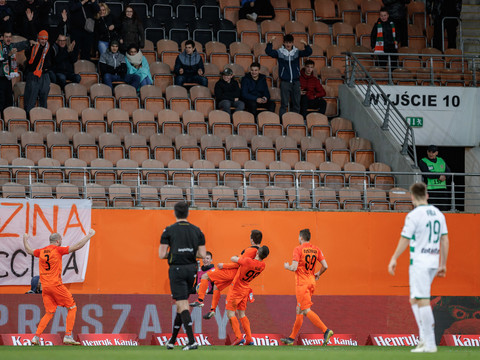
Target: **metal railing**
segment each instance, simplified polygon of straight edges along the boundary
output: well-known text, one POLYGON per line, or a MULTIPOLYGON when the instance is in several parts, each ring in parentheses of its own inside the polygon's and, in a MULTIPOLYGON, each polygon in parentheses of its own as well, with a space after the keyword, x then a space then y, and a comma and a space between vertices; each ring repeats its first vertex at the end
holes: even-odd
MULTIPOLYGON (((375 110, 382 120, 381 129, 390 133, 393 137, 401 146, 401 154, 409 156, 413 162, 413 164, 417 164, 417 158, 415 144, 414 133, 412 128, 400 112, 370 74, 369 72, 361 62, 358 56, 364 53, 347 53, 346 64, 346 82, 349 87, 356 87, 364 97, 363 106, 371 107, 375 110), (372 103, 374 97, 382 99, 380 101, 372 103)), ((390 66, 391 59, 389 56, 388 61, 390 66)))
MULTIPOLYGON (((138 207, 172 207, 174 202, 184 199, 190 202, 192 206, 203 207, 266 208, 333 210, 387 211, 396 210, 410 210, 411 206, 408 188, 413 182, 422 180, 422 176, 431 173, 410 172, 336 171, 320 170, 217 169, 165 168, 119 168, 12 166, 2 165, 0 171, 2 197, 62 198, 58 184, 74 184, 77 188, 67 198, 93 198, 95 207, 117 206, 115 199, 131 201, 119 206, 138 207), (52 180, 45 176, 45 171, 56 172, 65 174, 64 181, 52 180), (216 175, 208 181, 201 178, 200 174, 212 174, 216 175), (109 179, 100 179, 96 174, 112 174, 109 179), (398 179, 410 178, 410 183, 400 183, 398 179), (162 178, 149 178, 151 174, 157 175, 164 174, 162 178), (122 177, 122 173, 133 175, 127 179, 122 177), (73 180, 71 171, 80 176, 73 180), (119 188, 123 191, 114 194, 112 193, 119 188), (157 200, 157 204, 152 205, 152 200, 157 200), (124 187, 110 187, 119 184, 124 187)), ((430 198, 434 203, 439 204, 444 211, 461 211, 478 212, 480 208, 480 173, 447 173, 451 180, 446 190, 440 194, 431 192, 430 198)))

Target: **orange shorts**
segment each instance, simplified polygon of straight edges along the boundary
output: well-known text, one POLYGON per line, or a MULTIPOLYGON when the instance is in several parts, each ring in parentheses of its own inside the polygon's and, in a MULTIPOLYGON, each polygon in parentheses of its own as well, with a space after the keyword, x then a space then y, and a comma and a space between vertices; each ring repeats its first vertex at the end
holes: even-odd
POLYGON ((308 284, 297 285, 296 289, 296 293, 297 307, 300 307, 301 310, 309 309, 313 304, 312 300, 311 299, 315 289, 315 284, 313 283, 306 283, 308 284))
POLYGON ((230 288, 227 296, 226 303, 226 310, 235 311, 237 310, 244 311, 246 310, 248 296, 249 292, 248 288, 245 293, 245 291, 232 291, 232 288, 230 288))
POLYGON ((68 308, 75 306, 75 302, 72 295, 67 288, 63 285, 52 287, 47 287, 42 289, 42 294, 44 305, 46 312, 51 313, 55 313, 57 306, 60 306, 68 308))
POLYGON ((222 269, 218 270, 211 270, 207 273, 210 280, 214 283, 217 288, 221 291, 231 284, 231 283, 235 277, 236 274, 238 269, 222 269))

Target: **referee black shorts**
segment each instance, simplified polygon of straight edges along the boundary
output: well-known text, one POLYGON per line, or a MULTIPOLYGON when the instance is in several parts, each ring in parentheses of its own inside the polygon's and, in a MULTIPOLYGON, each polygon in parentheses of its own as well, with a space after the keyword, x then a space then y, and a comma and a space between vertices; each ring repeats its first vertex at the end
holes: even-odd
POLYGON ((179 265, 170 265, 169 272, 169 276, 171 292, 173 299, 178 300, 188 300, 189 296, 194 285, 197 271, 197 264, 179 265))

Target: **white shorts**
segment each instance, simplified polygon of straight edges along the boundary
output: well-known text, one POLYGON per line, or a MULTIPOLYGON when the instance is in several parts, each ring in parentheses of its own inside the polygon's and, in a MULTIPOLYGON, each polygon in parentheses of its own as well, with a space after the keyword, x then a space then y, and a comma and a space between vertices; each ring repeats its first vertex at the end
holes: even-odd
POLYGON ((410 298, 423 299, 430 299, 431 295, 431 285, 436 274, 437 270, 436 268, 429 268, 410 266, 409 269, 410 298))

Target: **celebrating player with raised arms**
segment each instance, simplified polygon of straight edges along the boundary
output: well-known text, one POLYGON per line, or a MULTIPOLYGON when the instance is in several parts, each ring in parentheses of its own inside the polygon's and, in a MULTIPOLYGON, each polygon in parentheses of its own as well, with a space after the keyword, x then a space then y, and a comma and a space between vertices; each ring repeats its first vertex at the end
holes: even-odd
POLYGON ((332 330, 328 329, 315 312, 310 309, 313 304, 312 299, 315 288, 315 282, 328 268, 325 258, 321 250, 316 246, 310 243, 311 235, 309 229, 302 229, 299 234, 299 241, 300 245, 295 248, 293 254, 293 260, 291 266, 287 261, 284 265, 285 269, 295 272, 297 308, 296 309, 296 319, 291 333, 289 337, 280 340, 287 345, 293 345, 295 339, 303 323, 304 315, 317 327, 321 329, 324 334, 324 341, 323 345, 327 345, 330 338, 333 334, 332 330), (315 272, 315 267, 318 261, 321 265, 320 271, 315 272))

